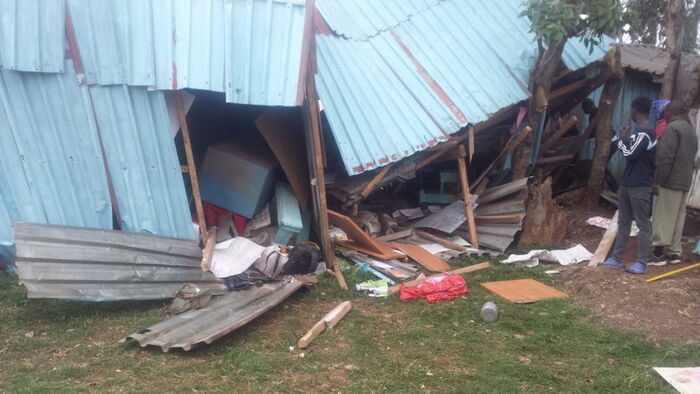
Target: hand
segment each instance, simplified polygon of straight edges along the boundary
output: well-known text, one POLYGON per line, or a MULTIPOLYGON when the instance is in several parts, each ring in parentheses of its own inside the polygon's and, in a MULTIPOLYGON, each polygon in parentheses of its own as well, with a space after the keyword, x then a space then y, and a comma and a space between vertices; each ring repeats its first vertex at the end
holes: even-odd
POLYGON ((654 184, 652 188, 652 194, 656 196, 658 196, 660 191, 659 189, 659 185, 654 184))
POLYGON ((620 127, 619 132, 620 136, 623 137, 627 137, 629 134, 630 130, 629 126, 625 125, 624 125, 620 127))

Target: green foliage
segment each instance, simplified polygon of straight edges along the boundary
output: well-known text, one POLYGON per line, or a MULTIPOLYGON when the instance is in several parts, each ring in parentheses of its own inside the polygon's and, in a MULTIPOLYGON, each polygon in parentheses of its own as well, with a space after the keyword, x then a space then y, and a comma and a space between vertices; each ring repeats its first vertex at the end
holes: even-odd
POLYGON ((599 43, 602 35, 615 33, 621 25, 622 8, 618 0, 527 0, 524 5, 525 8, 521 15, 529 18, 531 22, 531 31, 535 33, 537 38, 549 43, 559 43, 573 37, 580 37, 588 48, 592 48, 599 43))

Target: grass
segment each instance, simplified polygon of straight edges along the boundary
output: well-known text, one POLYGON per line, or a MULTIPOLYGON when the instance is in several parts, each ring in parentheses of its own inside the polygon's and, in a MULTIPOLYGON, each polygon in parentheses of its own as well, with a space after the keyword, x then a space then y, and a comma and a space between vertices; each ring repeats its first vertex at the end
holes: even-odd
MULTIPOLYGON (((162 353, 157 349, 144 349, 115 342, 120 338, 162 320, 164 303, 82 303, 45 300, 28 300, 13 276, 0 275, 0 391, 14 392, 133 391, 164 392, 310 392, 515 392, 670 392, 670 388, 652 371, 651 366, 687 366, 700 364, 700 345, 649 342, 636 334, 599 328, 571 299, 550 300, 528 305, 516 305, 496 300, 503 315, 497 323, 482 323, 477 314, 482 303, 495 299, 477 284, 484 281, 533 277, 551 285, 553 280, 540 270, 499 265, 465 276, 472 294, 461 299, 431 305, 423 301, 402 302, 396 298, 370 299, 354 291, 340 291, 330 277, 325 277, 311 291, 301 291, 259 319, 210 346, 187 352, 162 353), (352 298, 355 308, 332 332, 321 335, 306 351, 290 350, 301 335, 338 301, 352 298)), ((364 279, 364 273, 346 272, 349 284, 364 279)), ((476 262, 464 259, 452 263, 457 266, 476 262)))

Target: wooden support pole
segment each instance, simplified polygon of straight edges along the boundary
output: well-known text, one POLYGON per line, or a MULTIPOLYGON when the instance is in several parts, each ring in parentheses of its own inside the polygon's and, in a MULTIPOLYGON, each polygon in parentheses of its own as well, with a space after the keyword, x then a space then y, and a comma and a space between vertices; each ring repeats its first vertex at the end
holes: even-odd
POLYGON ((298 348, 303 349, 309 346, 312 341, 325 330, 334 328, 338 323, 341 320, 349 313, 352 308, 352 305, 350 301, 344 301, 338 305, 313 326, 298 342, 298 348))
POLYGON ((484 181, 497 165, 521 143, 523 142, 528 135, 532 132, 532 128, 528 125, 520 134, 511 136, 511 137, 506 144, 505 148, 504 148, 489 166, 477 179, 474 183, 473 186, 478 189, 483 181, 484 181))
POLYGON ((540 151, 540 157, 548 150, 570 129, 578 122, 578 118, 576 116, 572 116, 569 120, 562 125, 542 144, 540 151))
POLYGON ((216 243, 218 227, 212 226, 208 231, 205 243, 205 247, 202 254, 202 260, 200 266, 203 271, 209 271, 213 257, 214 250, 216 243))
POLYGON ((368 183, 360 194, 362 199, 367 198, 374 190, 381 181, 391 169, 393 167, 393 163, 385 166, 376 174, 372 180, 368 183))
POLYGON ((479 249, 478 237, 476 231, 476 227, 472 203, 467 174, 466 159, 466 154, 464 146, 460 144, 460 156, 458 159, 458 165, 459 177, 463 199, 465 204, 465 209, 470 237, 473 248, 479 249))
POLYGON ((188 125, 186 117, 186 113, 181 94, 178 92, 176 100, 179 118, 183 139, 189 177, 191 183, 197 218, 199 225, 201 238, 205 240, 207 232, 207 227, 204 214, 196 169, 192 149, 188 125))
MULTIPOLYGON (((402 283, 398 285, 392 286, 388 288, 388 294, 390 295, 395 294, 399 292, 402 285, 409 286, 414 286, 418 285, 431 278, 437 277, 442 274, 437 274, 426 277, 422 279, 418 279, 402 283)), ((489 268, 491 264, 487 262, 485 263, 481 263, 461 268, 455 270, 449 271, 450 274, 455 275, 461 275, 472 272, 489 268)))
POLYGON ((319 235, 321 242, 322 249, 326 263, 331 267, 341 289, 347 290, 348 287, 335 256, 333 247, 330 240, 328 212, 327 205, 324 168, 323 161, 323 146, 321 140, 321 136, 320 113, 317 94, 313 76, 310 72, 307 81, 307 102, 309 109, 309 118, 312 150, 314 155, 312 164, 315 172, 315 179, 312 179, 313 187, 317 188, 319 203, 319 235))
POLYGON ((469 163, 471 164, 472 160, 475 150, 475 131, 474 127, 471 127, 468 132, 469 138, 468 136, 469 156, 469 163))

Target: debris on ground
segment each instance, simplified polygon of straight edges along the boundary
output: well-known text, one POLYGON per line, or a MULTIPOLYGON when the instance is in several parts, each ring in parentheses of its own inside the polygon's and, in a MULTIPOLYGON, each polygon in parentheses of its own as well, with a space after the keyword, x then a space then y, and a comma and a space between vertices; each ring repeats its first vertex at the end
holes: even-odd
POLYGON ((309 346, 314 339, 324 331, 333 329, 350 311, 352 309, 352 305, 350 301, 343 301, 327 314, 308 331, 299 341, 297 345, 298 349, 303 349, 309 346))
POLYGON ((540 261, 545 262, 563 265, 569 265, 591 260, 593 255, 583 245, 579 244, 566 250, 532 250, 526 254, 518 255, 512 254, 505 260, 500 261, 505 264, 514 264, 531 268, 539 265, 540 261))
POLYGON ((700 367, 654 367, 653 369, 674 388, 681 394, 685 394, 700 393, 700 367))

